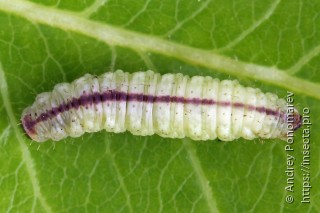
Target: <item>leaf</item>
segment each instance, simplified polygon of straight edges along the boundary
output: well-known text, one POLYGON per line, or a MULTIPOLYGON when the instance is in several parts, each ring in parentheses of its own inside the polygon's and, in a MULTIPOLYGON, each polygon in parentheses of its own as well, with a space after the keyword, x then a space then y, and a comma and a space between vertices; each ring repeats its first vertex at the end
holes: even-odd
MULTIPOLYGON (((0 109, 0 168, 1 212, 192 212, 319 212, 318 185, 319 171, 319 146, 316 139, 319 135, 319 119, 320 79, 319 75, 320 29, 318 13, 320 6, 317 0, 283 2, 279 0, 273 1, 214 1, 210 0, 188 1, 115 1, 111 0, 81 1, 44 1, 0 0, 0 109), (178 72, 190 75, 208 75, 223 79, 238 79, 243 85, 260 88, 285 98, 288 90, 295 92, 295 105, 301 110, 309 107, 311 124, 310 136, 299 130, 292 145, 293 151, 285 151, 286 142, 275 140, 259 140, 247 141, 242 139, 232 142, 209 141, 205 142, 162 138, 158 136, 146 137, 136 137, 129 133, 117 134, 101 132, 74 139, 69 138, 57 143, 49 142, 39 145, 27 138, 18 124, 22 110, 33 102, 36 94, 51 90, 55 84, 65 81, 69 82, 89 72, 96 75, 118 69, 131 72, 150 69, 163 73, 178 72), (303 186, 307 184, 306 177, 310 177, 310 204, 301 203, 303 186), (294 169, 294 193, 286 191, 288 167, 294 169), (303 151, 309 151, 311 156, 307 171, 301 165, 303 158, 308 159, 303 151), (295 157, 293 167, 287 166, 287 154, 295 157), (286 201, 287 195, 293 195, 295 201, 290 205, 286 201)), ((309 128, 305 124, 302 129, 309 128)))

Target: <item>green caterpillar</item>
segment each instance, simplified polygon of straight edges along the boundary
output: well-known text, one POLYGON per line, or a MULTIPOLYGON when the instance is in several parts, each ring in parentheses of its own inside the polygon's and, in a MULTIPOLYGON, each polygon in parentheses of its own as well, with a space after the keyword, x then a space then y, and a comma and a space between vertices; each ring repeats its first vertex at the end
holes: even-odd
MULTIPOLYGON (((279 138, 285 140, 287 136, 287 106, 285 101, 270 93, 263 94, 259 89, 241 86, 236 80, 220 80, 209 77, 195 76, 191 77, 180 74, 169 74, 161 75, 152 71, 129 73, 118 70, 114 72, 108 72, 98 76, 87 74, 71 83, 61 83, 56 85, 52 92, 39 93, 34 104, 23 111, 21 120, 25 131, 32 140, 42 142, 49 139, 57 141, 69 136, 78 137, 87 132, 96 132, 104 129, 109 132, 118 133, 128 131, 135 135, 143 136, 157 134, 164 137, 175 138, 181 138, 188 137, 194 140, 213 140, 217 138, 224 141, 230 141, 242 137, 249 140, 256 138, 279 138)), ((296 109, 293 115, 293 130, 299 128, 301 124, 301 117, 296 109)))

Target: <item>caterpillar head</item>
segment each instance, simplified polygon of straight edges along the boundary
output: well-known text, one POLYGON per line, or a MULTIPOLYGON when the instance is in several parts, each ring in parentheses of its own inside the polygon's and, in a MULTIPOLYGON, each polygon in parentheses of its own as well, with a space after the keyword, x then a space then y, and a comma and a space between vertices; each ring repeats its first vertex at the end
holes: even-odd
POLYGON ((37 124, 40 117, 37 120, 36 116, 37 114, 33 112, 32 107, 27 107, 22 114, 21 121, 23 128, 28 137, 37 142, 43 142, 49 139, 45 135, 47 134, 47 130, 45 130, 38 125, 37 124))
POLYGON ((35 141, 40 142, 44 141, 46 139, 41 139, 37 133, 35 129, 35 123, 30 117, 32 116, 28 115, 25 115, 21 120, 23 128, 27 136, 31 139, 35 141))

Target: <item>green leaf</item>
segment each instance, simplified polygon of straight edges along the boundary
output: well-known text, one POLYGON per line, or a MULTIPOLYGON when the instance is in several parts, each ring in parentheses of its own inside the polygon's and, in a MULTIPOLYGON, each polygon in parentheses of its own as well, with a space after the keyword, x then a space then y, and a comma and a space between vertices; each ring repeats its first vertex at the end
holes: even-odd
MULTIPOLYGON (((44 1, 0 0, 0 125, 0 212, 247 212, 320 212, 319 190, 320 145, 316 142, 319 137, 320 91, 319 63, 320 49, 320 4, 318 0, 266 1, 242 0, 238 1, 224 0, 179 0, 152 1, 96 0, 44 1), (33 103, 36 94, 51 90, 55 84, 66 81, 70 82, 88 72, 96 75, 118 69, 130 72, 151 69, 161 73, 181 73, 189 75, 208 75, 222 79, 237 79, 244 85, 275 93, 285 99, 288 90, 295 93, 295 104, 300 111, 309 107, 311 124, 310 137, 303 138, 303 131, 299 130, 292 145, 294 151, 285 151, 286 142, 278 140, 258 140, 248 141, 241 139, 231 142, 208 141, 198 142, 187 139, 166 139, 158 136, 138 137, 127 133, 119 134, 100 132, 73 139, 69 138, 58 143, 47 142, 40 145, 30 140, 24 133, 19 122, 22 110, 33 103), (287 154, 294 156, 294 193, 286 191, 287 181, 287 154), (310 204, 301 203, 305 177, 310 177, 310 204), (311 151, 307 173, 301 165, 304 155, 303 151, 311 151), (292 204, 286 202, 288 194, 295 198, 292 204), (308 150, 303 146, 308 138, 310 142, 308 150)), ((302 129, 309 128, 305 124, 302 129)))

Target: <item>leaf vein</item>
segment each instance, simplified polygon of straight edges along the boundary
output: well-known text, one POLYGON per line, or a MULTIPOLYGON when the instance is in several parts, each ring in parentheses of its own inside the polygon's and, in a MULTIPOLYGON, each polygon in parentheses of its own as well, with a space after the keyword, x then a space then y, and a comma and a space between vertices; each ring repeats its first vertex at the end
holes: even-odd
POLYGON ((278 69, 275 67, 267 67, 260 65, 244 62, 229 58, 219 54, 212 52, 179 44, 152 36, 130 31, 101 23, 89 20, 71 13, 35 4, 27 1, 15 0, 8 1, 4 0, 0 0, 0 9, 28 19, 34 22, 48 25, 88 36, 104 42, 110 45, 116 45, 134 50, 149 51, 164 55, 169 57, 173 57, 188 63, 213 69, 239 77, 245 77, 265 82, 285 88, 293 92, 296 92, 320 99, 320 85, 288 74, 283 70, 278 69))
POLYGON ((0 62, 0 93, 2 97, 5 108, 6 111, 9 118, 10 123, 13 128, 13 130, 19 143, 22 153, 23 162, 25 162, 26 167, 33 189, 35 199, 36 198, 38 198, 45 211, 50 213, 53 212, 50 206, 47 202, 41 191, 39 180, 37 178, 37 174, 36 170, 34 166, 34 162, 31 156, 30 152, 23 139, 18 129, 17 122, 12 109, 11 103, 9 97, 7 84, 3 68, 2 69, 2 65, 0 62))
POLYGON ((207 202, 210 212, 215 213, 215 212, 219 212, 217 205, 216 200, 213 198, 209 180, 207 178, 203 170, 195 150, 190 141, 186 140, 184 140, 184 146, 188 154, 191 165, 195 172, 195 175, 199 183, 200 187, 204 194, 204 196, 207 202))

